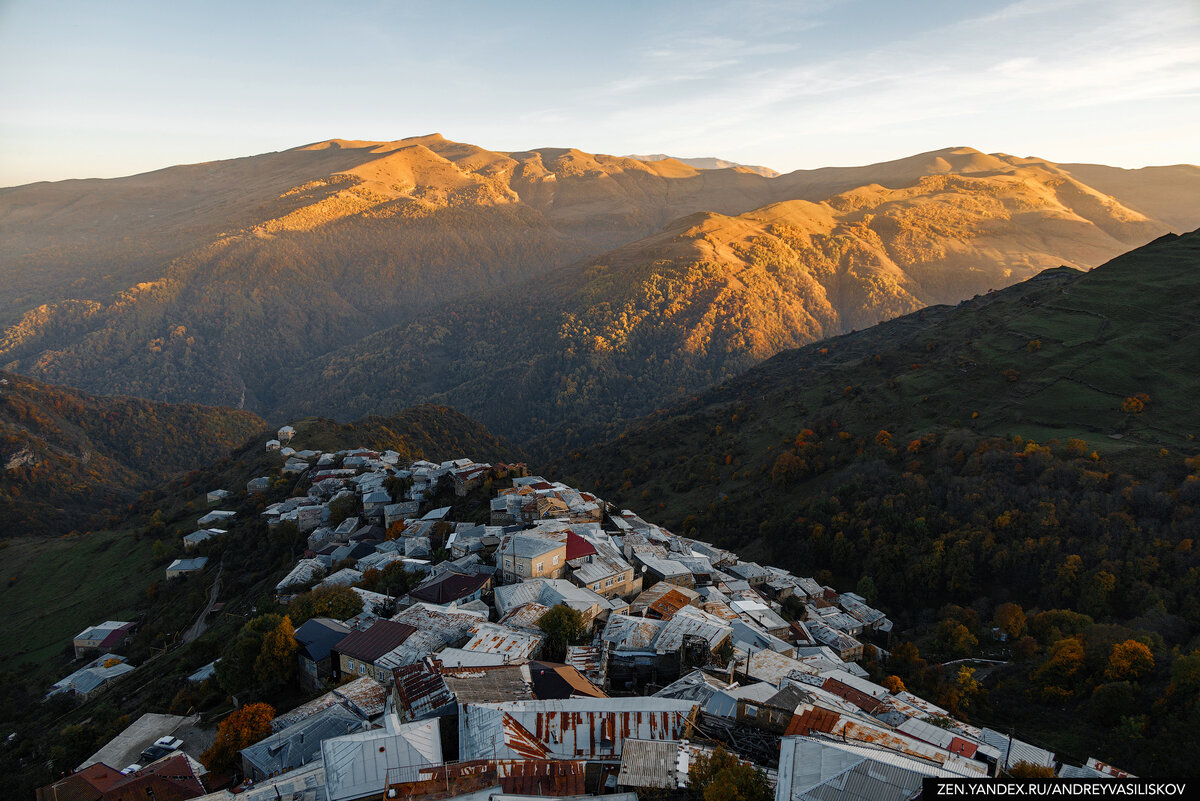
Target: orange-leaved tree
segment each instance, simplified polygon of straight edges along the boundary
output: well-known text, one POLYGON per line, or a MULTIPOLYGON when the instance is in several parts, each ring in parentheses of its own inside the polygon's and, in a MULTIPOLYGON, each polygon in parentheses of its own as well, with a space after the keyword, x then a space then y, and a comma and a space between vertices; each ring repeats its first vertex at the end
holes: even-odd
POLYGON ((267 703, 252 703, 234 711, 219 724, 217 735, 212 746, 200 755, 201 762, 213 773, 228 773, 234 771, 238 754, 241 750, 261 740, 271 734, 271 721, 275 716, 275 709, 267 703))

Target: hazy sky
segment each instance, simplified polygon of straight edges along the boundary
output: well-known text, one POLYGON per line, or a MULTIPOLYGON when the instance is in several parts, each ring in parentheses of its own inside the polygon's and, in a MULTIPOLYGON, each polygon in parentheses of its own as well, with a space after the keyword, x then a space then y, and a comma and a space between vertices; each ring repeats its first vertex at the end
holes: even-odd
POLYGON ((0 0, 0 186, 50 179, 123 175, 175 164, 254 154, 336 137, 388 140, 434 132, 499 151, 566 145, 592 152, 716 156, 782 170, 866 163, 954 145, 1067 161, 1091 161, 1126 166, 1200 161, 1200 0, 823 0, 788 2, 453 2, 171 2, 0 0))

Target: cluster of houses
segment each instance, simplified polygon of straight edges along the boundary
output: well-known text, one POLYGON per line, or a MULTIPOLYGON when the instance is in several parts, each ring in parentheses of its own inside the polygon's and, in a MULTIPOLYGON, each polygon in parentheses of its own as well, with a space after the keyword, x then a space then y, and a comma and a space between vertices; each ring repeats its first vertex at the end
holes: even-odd
MULTIPOLYGON (((969 725, 922 698, 875 684, 858 661, 886 661, 892 622, 865 598, 774 567, 760 565, 707 542, 678 535, 586 492, 527 473, 523 466, 479 464, 468 459, 402 464, 397 453, 363 450, 323 453, 285 447, 294 434, 286 428, 266 446, 285 459, 282 469, 308 477, 306 493, 267 507, 270 525, 294 524, 307 539, 307 552, 275 587, 280 602, 320 585, 349 587, 363 599, 362 611, 345 620, 316 617, 295 629, 300 679, 320 695, 275 719, 271 736, 242 750, 240 798, 330 801, 421 796, 426 799, 614 795, 633 801, 639 791, 670 792, 687 788, 689 764, 720 746, 763 770, 779 801, 837 797, 850 786, 855 798, 906 799, 918 794, 926 777, 991 778, 1019 762, 1058 768, 1054 754, 998 731, 969 725), (495 489, 486 523, 454 521, 453 505, 427 509, 449 486, 461 497, 489 481, 495 489), (577 612, 583 628, 575 643, 552 652, 550 631, 538 623, 562 605, 577 612), (396 564, 421 578, 403 594, 358 587, 366 575, 396 564)), ((1107 766, 1063 767, 1064 775, 1124 775, 1107 766)), ((202 798, 233 799, 224 789, 202 798)), ((249 493, 271 483, 251 480, 249 493)))

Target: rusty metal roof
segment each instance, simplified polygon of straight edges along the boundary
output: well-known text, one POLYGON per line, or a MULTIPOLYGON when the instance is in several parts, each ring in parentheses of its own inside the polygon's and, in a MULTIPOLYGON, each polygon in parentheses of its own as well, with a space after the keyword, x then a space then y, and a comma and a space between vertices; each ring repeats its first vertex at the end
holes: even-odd
POLYGON ((465 650, 507 655, 516 660, 529 658, 539 651, 545 638, 544 633, 520 629, 516 629, 503 625, 481 622, 471 628, 471 639, 461 647, 465 650))
POLYGON ((522 665, 502 665, 481 667, 442 667, 440 671, 448 689, 454 694, 460 704, 530 700, 534 698, 527 669, 522 665))
POLYGON ((671 740, 685 736, 698 707, 692 702, 658 698, 596 698, 493 704, 472 704, 465 707, 459 717, 460 757, 467 759, 492 757, 501 758, 534 757, 540 750, 559 758, 589 757, 614 759, 619 756, 625 739, 671 740))
POLYGON ((537 622, 546 612, 550 611, 550 607, 536 602, 529 602, 513 609, 499 619, 499 624, 515 628, 541 631, 537 627, 537 622))
POLYGON ((685 606, 696 604, 700 597, 699 593, 689 589, 675 586, 665 582, 659 582, 639 595, 630 605, 630 614, 668 619, 685 606))
POLYGON ((393 680, 398 703, 406 720, 418 720, 438 715, 444 711, 455 706, 455 697, 447 687, 440 672, 430 658, 419 662, 393 669, 393 680))
POLYGON ((527 666, 535 697, 540 700, 576 697, 585 697, 604 698, 608 697, 602 690, 590 681, 576 668, 571 665, 540 662, 532 662, 527 666))

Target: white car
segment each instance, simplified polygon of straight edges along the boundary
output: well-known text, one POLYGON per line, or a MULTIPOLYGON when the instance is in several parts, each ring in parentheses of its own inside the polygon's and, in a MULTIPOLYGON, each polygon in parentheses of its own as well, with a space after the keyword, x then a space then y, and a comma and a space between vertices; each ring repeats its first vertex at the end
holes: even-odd
POLYGON ((177 750, 182 747, 183 743, 181 739, 167 735, 155 741, 154 745, 173 750, 177 750))
POLYGON ((136 772, 141 769, 142 766, 136 763, 129 765, 119 772, 123 775, 129 775, 136 772))

